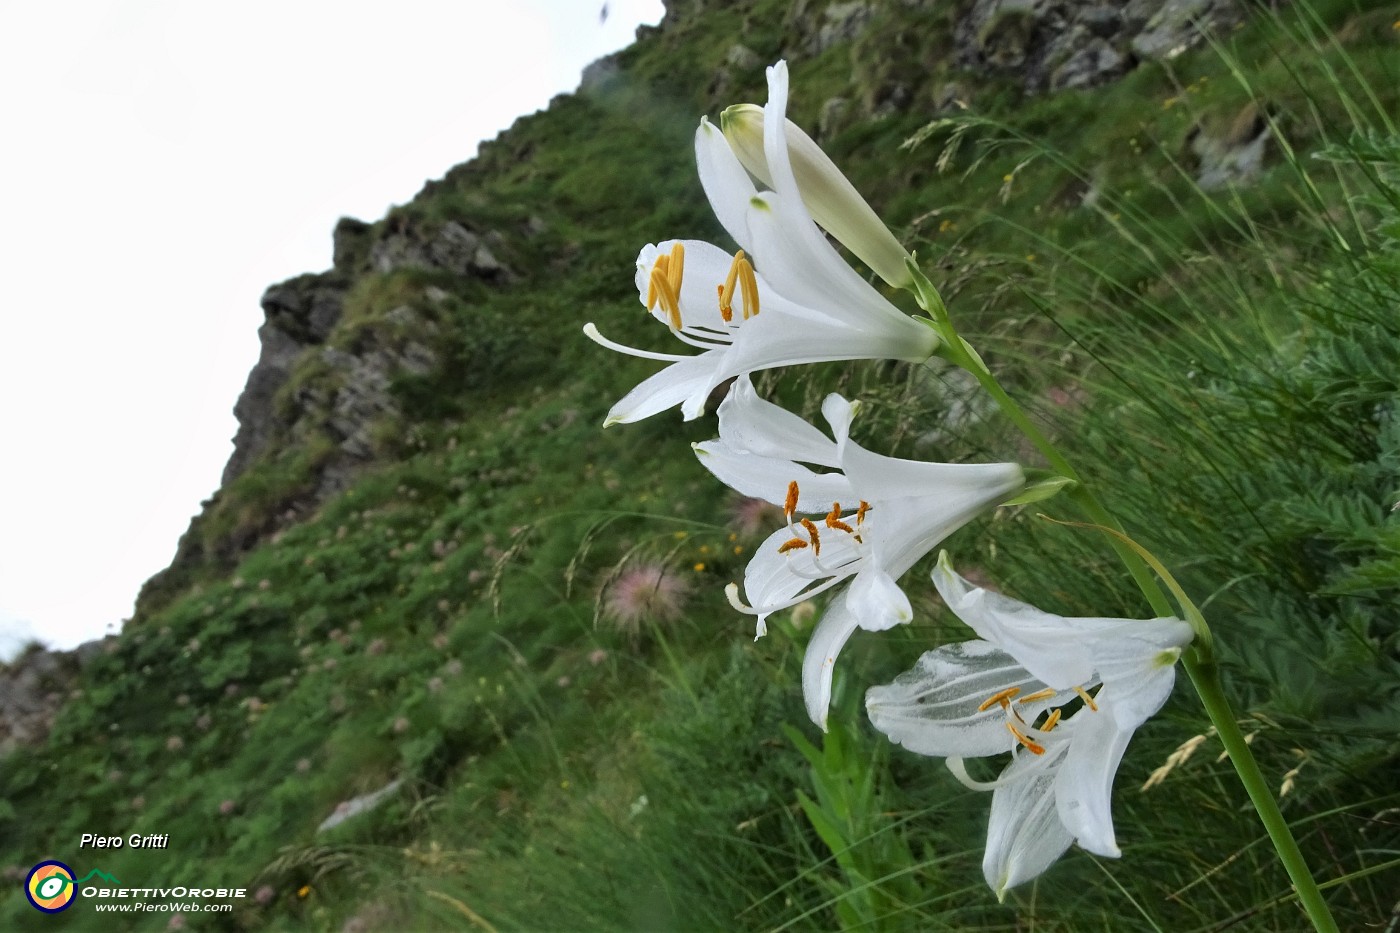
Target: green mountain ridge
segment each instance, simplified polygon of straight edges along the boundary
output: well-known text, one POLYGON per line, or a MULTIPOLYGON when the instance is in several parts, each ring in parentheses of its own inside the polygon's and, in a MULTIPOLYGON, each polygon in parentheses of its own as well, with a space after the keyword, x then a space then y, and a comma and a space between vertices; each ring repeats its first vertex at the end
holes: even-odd
MULTIPOLYGON (((888 747, 860 716, 860 695, 957 629, 928 591, 912 594, 920 621, 884 639, 857 638, 843 658, 831 733, 824 739, 804 717, 799 672, 808 608, 783 615, 760 641, 722 593, 776 522, 718 487, 687 447, 714 434, 712 419, 683 423, 675 412, 601 431, 604 413, 656 364, 621 358, 582 337, 586 321, 626 345, 664 347, 632 284, 638 248, 673 236, 724 242, 695 176, 691 139, 700 115, 765 97, 764 66, 785 57, 792 68, 792 118, 815 135, 936 279, 965 330, 1056 437, 1074 438, 1128 523, 1218 612, 1231 682, 1270 776, 1288 776, 1287 812, 1330 879, 1351 928, 1384 920, 1400 837, 1392 819, 1397 653, 1395 524, 1384 509, 1399 496, 1394 262, 1384 114, 1395 112, 1399 6, 1332 2, 1278 12, 1223 2, 1055 3, 691 0, 587 73, 578 93, 557 97, 377 222, 340 221, 331 269, 272 286, 263 297, 262 355, 236 408, 241 428, 222 485, 184 535, 172 566, 146 584, 128 628, 60 666, 21 657, 7 671, 64 701, 0 755, 0 861, 18 881, 41 858, 64 858, 86 871, 79 835, 170 834, 169 849, 103 851, 102 868, 134 884, 248 888, 230 913, 182 913, 186 929, 728 930, 733 929, 1110 929, 1131 902, 1144 929, 1298 929, 1287 887, 1214 749, 1182 760, 1151 795, 1135 789, 1206 721, 1184 690, 1132 746, 1115 799, 1125 858, 1112 864, 1077 853, 1000 906, 979 875, 987 801, 948 780, 941 765, 888 747)), ((830 390, 864 399, 861 436, 880 452, 952 461, 1031 456, 955 376, 920 366, 845 364, 761 377, 765 392, 809 415, 830 390)), ((1003 511, 959 534, 959 559, 1058 612, 1142 613, 1091 535, 1050 531, 1034 508, 1003 511)), ((61 919, 73 929, 166 929, 171 913, 117 919, 80 902, 61 919)), ((0 895, 0 928, 44 929, 16 884, 0 895)))

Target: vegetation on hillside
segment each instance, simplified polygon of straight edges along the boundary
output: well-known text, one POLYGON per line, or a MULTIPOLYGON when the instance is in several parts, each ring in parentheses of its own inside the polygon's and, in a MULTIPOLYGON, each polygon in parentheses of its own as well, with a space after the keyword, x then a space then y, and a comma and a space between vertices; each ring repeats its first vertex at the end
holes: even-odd
MULTIPOLYGON (((333 341, 397 339, 385 312, 408 302, 429 311, 449 364, 394 385, 408 418, 379 432, 382 462, 343 494, 227 567, 209 563, 88 667, 45 744, 0 761, 0 864, 17 871, 50 857, 144 886, 191 882, 249 889, 232 914, 185 915, 187 929, 778 930, 1296 930, 1303 924, 1283 874, 1187 690, 1137 736, 1117 782, 1121 861, 1076 853, 999 905, 979 874, 987 801, 952 781, 941 764, 892 748, 863 720, 861 696, 960 631, 926 586, 911 582, 918 621, 846 649, 828 735, 806 722, 798 671, 812 607, 782 614, 759 642, 722 594, 775 517, 727 495, 687 452, 715 428, 668 414, 600 431, 604 412, 655 364, 619 359, 582 338, 589 319, 622 343, 660 347, 631 283, 637 248, 671 236, 723 240, 694 175, 690 140, 699 114, 764 95, 762 69, 727 68, 723 101, 708 90, 734 35, 769 62, 782 50, 785 3, 757 0, 681 21, 628 49, 609 80, 527 119, 381 223, 474 217, 505 227, 541 217, 541 232, 512 243, 517 280, 488 289, 431 274, 368 275, 356 287, 333 341), (83 834, 169 833, 169 849, 77 850, 83 834), (317 832, 341 804, 400 781, 379 807, 317 832)), ((851 121, 826 147, 938 281, 960 327, 1075 459, 1128 529, 1170 563, 1214 623, 1237 710, 1345 930, 1393 925, 1400 850, 1394 769, 1400 756, 1400 535, 1393 509, 1400 500, 1400 130, 1400 8, 1337 1, 1261 14, 1229 37, 1101 88, 1031 97, 991 81, 959 112, 851 121), (1269 159, 1252 185, 1202 190, 1193 140, 1237 123, 1269 132, 1269 159)), ((845 363, 761 377, 766 393, 809 415, 830 390, 865 400, 859 439, 878 452, 958 460, 1033 457, 960 379, 934 367, 845 363)), ((957 535, 960 564, 981 566, 1008 592, 1066 614, 1145 614, 1101 538, 1038 519, 1078 517, 1055 501, 1001 512, 957 535)), ((895 5, 858 40, 792 63, 793 120, 812 127, 826 98, 868 90, 884 69, 939 61, 951 20, 895 5)), ((255 466, 225 493, 210 535, 254 525, 305 477, 320 448, 316 439, 255 466)), ((60 921, 33 912, 16 882, 0 893, 0 928, 41 929, 60 921)), ((68 929, 115 930, 113 918, 80 905, 60 920, 68 929)), ((126 929, 165 929, 170 914, 122 917, 126 929)))

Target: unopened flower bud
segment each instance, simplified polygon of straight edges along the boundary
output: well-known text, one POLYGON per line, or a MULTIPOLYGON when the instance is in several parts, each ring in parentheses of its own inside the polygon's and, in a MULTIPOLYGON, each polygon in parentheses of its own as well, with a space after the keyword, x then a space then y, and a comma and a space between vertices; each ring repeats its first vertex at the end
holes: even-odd
MULTIPOLYGON (((911 276, 906 263, 909 255, 856 189, 831 160, 803 130, 789 120, 786 124, 786 138, 793 171, 803 203, 816 222, 892 286, 906 289, 911 283, 911 276)), ((766 186, 774 187, 764 151, 764 112, 762 107, 750 103, 728 107, 721 115, 721 127, 725 138, 745 169, 766 186)))

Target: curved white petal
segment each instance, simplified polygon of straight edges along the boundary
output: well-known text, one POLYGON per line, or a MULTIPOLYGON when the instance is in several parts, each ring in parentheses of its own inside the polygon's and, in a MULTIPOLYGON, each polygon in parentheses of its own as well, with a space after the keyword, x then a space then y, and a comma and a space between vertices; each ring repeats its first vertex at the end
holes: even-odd
POLYGON ((832 680, 836 658, 858 626, 842 598, 832 601, 811 636, 804 656, 802 676, 804 698, 809 716, 824 732, 827 728, 827 718, 832 689, 832 680))
POLYGON ((849 434, 850 426, 860 407, 859 403, 847 400, 839 394, 833 393, 824 398, 821 409, 823 416, 831 427, 839 455, 843 455, 846 446, 849 442, 849 434))
MULTIPOLYGON (((910 274, 905 264, 908 254, 844 175, 814 141, 792 121, 784 120, 788 154, 803 201, 816 222, 892 285, 903 288, 909 284, 910 274)), ((725 110, 721 119, 722 130, 742 164, 761 182, 772 187, 773 181, 764 150, 764 109, 751 105, 735 105, 725 110)))
POLYGON ((909 460, 877 454, 848 439, 843 448, 841 460, 843 468, 866 494, 866 499, 909 499, 925 497, 938 499, 951 495, 958 497, 996 499, 1020 488, 1026 482, 1021 467, 1014 463, 966 463, 952 464, 909 460))
POLYGON ((854 313, 861 310, 900 314, 842 259, 814 223, 803 202, 792 168, 786 133, 786 110, 788 94, 788 75, 785 61, 768 68, 769 100, 764 109, 764 153, 776 197, 767 197, 772 212, 750 210, 748 222, 757 254, 774 269, 766 274, 778 289, 801 303, 821 307, 834 303, 854 313))
POLYGON ((1059 819, 1054 793, 1057 781, 1056 765, 1066 746, 1061 744, 1039 756, 1018 752, 993 794, 983 866, 985 880, 1001 900, 1007 890, 1041 874, 1063 854, 1074 839, 1059 819))
POLYGON ((832 467, 838 467, 837 444, 805 420, 781 407, 759 397, 747 375, 740 375, 718 411, 720 440, 732 449, 764 457, 772 457, 832 467))
POLYGON ((1025 667, 1051 687, 1061 689, 1088 682, 1095 672, 1090 645, 1067 619, 1044 612, 1029 605, 971 584, 952 570, 945 551, 932 575, 936 588, 951 610, 981 637, 999 646, 1018 659, 1025 667))
POLYGON ((835 502, 852 501, 855 496, 845 475, 838 472, 820 474, 791 460, 748 453, 719 441, 708 441, 692 445, 702 465, 726 485, 747 496, 763 499, 776 505, 784 506, 790 482, 796 481, 799 486, 798 511, 808 513, 827 512, 835 502))
POLYGON ((876 567, 868 566, 856 574, 845 596, 848 607, 857 620, 861 628, 871 631, 882 631, 913 620, 913 611, 907 596, 890 575, 876 567))
POLYGON ((799 304, 819 310, 853 325, 864 320, 874 326, 899 326, 904 323, 910 340, 930 348, 923 355, 898 358, 928 359, 939 340, 930 328, 919 324, 894 306, 855 272, 827 241, 808 215, 798 195, 771 191, 755 195, 749 202, 746 221, 757 259, 756 267, 778 292, 799 304))
MULTIPOLYGON (((605 427, 613 424, 634 422, 683 403, 692 403, 698 396, 701 407, 713 385, 711 378, 715 361, 710 355, 719 351, 710 352, 678 360, 639 384, 613 406, 604 423, 605 427)), ((698 417, 700 412, 696 409, 686 420, 698 417)))
POLYGON ((768 537, 757 549, 746 568, 744 589, 751 606, 757 611, 765 613, 776 611, 830 588, 858 571, 862 564, 853 542, 843 535, 823 536, 822 555, 816 556, 814 548, 809 547, 780 553, 779 547, 793 537, 793 532, 784 527, 768 537))
MULTIPOLYGON (((761 314, 743 323, 719 368, 716 383, 740 374, 789 365, 863 359, 925 359, 932 349, 929 345, 914 347, 907 335, 875 326, 855 326, 820 317, 795 315, 780 308, 765 308, 761 314)), ((910 321, 919 332, 928 330, 910 321)))
MULTIPOLYGON (((872 544, 872 559, 895 577, 901 576, 948 537, 1005 496, 1005 486, 992 486, 976 492, 951 487, 944 495, 885 500, 865 498, 874 504, 869 516, 873 526, 868 536, 872 544)), ((865 494, 865 488, 852 479, 852 487, 865 494)))
POLYGON ((756 195, 757 191, 744 168, 719 129, 702 116, 695 138, 697 168, 702 187, 718 220, 742 250, 753 251, 746 218, 749 201, 756 195))
MULTIPOLYGON (((872 724, 892 741, 920 754, 937 757, 982 757, 1010 751, 1017 743, 1006 727, 1007 714, 996 702, 981 708, 992 697, 1012 688, 1019 688, 1019 696, 1032 696, 1045 686, 1007 654, 986 641, 971 641, 946 645, 924 654, 913 668, 886 685, 870 688, 866 695, 866 709, 872 724)), ((1064 691, 1057 695, 1016 706, 1026 721, 1032 721, 1046 709, 1075 695, 1064 691)))
POLYGON ((1056 779, 1056 806, 1060 821, 1082 848, 1104 857, 1119 857, 1111 813, 1111 795, 1114 778, 1133 731, 1119 728, 1111 715, 1101 704, 1099 711, 1081 709, 1065 727, 1072 731, 1072 739, 1056 779))

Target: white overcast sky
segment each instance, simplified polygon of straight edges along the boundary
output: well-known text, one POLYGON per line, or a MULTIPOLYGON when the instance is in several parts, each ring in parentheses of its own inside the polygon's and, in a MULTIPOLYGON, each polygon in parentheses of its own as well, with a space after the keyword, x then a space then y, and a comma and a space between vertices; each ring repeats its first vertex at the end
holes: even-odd
POLYGON ((237 426, 230 411, 258 354, 259 297, 268 284, 330 266, 332 226, 344 214, 372 221, 475 152, 477 144, 576 85, 585 64, 630 43, 637 24, 660 20, 661 0, 607 0, 571 0, 0 0, 0 616, 0 659, 27 637, 64 648, 113 630, 130 614, 140 584, 167 564, 199 503, 216 489, 237 426))

